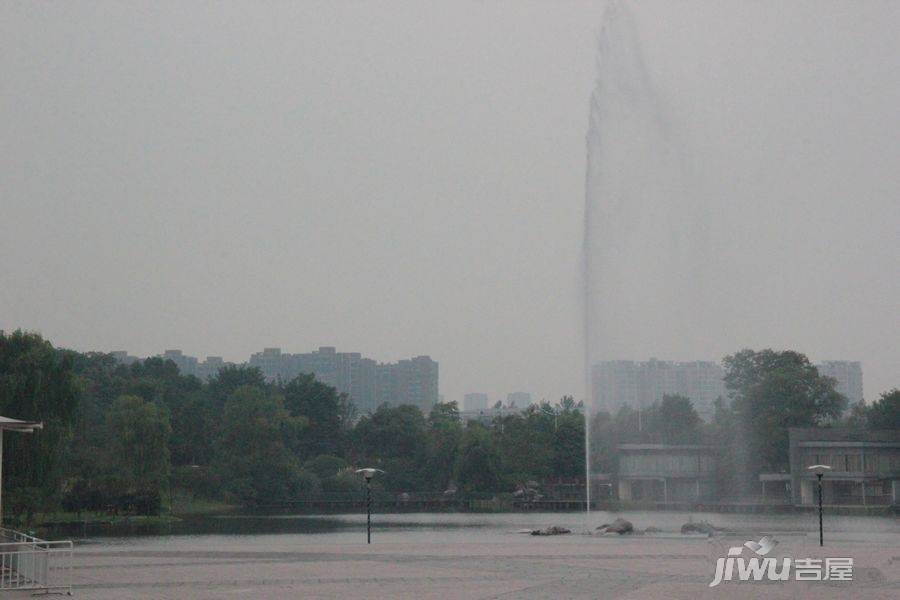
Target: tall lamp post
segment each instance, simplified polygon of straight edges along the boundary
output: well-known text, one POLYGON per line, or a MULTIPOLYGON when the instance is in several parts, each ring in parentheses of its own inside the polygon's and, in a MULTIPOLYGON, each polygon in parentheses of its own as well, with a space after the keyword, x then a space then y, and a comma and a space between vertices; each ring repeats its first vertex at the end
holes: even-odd
POLYGON ((371 480, 376 473, 384 473, 384 470, 373 468, 363 468, 356 470, 356 473, 361 474, 364 476, 366 484, 366 499, 367 521, 367 544, 371 544, 371 509, 372 505, 371 500, 371 480))
POLYGON ((824 545, 823 536, 823 486, 822 481, 824 473, 832 469, 832 467, 827 465, 813 465, 808 467, 808 470, 814 471, 817 477, 818 499, 819 532, 820 547, 824 545))

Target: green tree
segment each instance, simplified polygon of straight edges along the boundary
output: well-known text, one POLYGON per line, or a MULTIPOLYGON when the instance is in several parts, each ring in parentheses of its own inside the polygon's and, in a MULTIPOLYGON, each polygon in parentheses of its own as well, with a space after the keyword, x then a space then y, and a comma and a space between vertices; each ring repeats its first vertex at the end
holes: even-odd
POLYGON ((330 455, 320 455, 303 463, 303 469, 313 473, 319 477, 323 481, 328 478, 333 477, 343 470, 348 468, 349 466, 346 460, 338 456, 330 455))
MULTIPOLYGON (((197 483, 203 478, 206 491, 219 489, 213 480, 204 480, 212 474, 209 469, 197 469, 196 465, 208 465, 212 458, 212 447, 218 411, 213 410, 205 386, 195 377, 181 375, 173 362, 154 357, 128 366, 117 364, 110 354, 66 351, 71 357, 82 391, 75 415, 74 433, 66 452, 67 491, 63 500, 67 510, 102 509, 111 506, 122 506, 128 496, 134 499, 134 492, 128 492, 131 482, 109 461, 109 441, 113 435, 108 426, 114 400, 124 395, 135 397, 154 405, 165 415, 171 427, 168 449, 172 464, 176 467, 173 483, 194 493, 198 491, 197 483)), ((148 510, 145 502, 142 510, 148 510)))
POLYGON ((470 492, 490 492, 499 491, 504 487, 500 463, 500 458, 491 435, 484 427, 472 424, 466 429, 462 437, 459 458, 456 470, 456 478, 460 489, 470 492))
POLYGON ((180 402, 173 402, 167 405, 171 420, 173 431, 170 444, 172 461, 176 466, 186 466, 209 465, 213 457, 213 443, 215 438, 217 421, 217 412, 211 404, 208 395, 201 390, 180 395, 180 402))
POLYGON ((227 401, 237 389, 247 386, 263 389, 267 387, 263 373, 256 367, 227 365, 208 381, 207 392, 213 405, 220 408, 224 406, 227 401))
POLYGON ((451 402, 435 404, 429 414, 428 421, 430 430, 439 430, 449 428, 453 428, 460 424, 459 408, 456 400, 451 402))
POLYGON ((66 474, 66 492, 62 500, 65 508, 70 511, 79 512, 86 509, 99 510, 116 505, 120 488, 112 489, 107 480, 110 472, 107 462, 109 435, 107 424, 107 414, 116 398, 124 394, 130 375, 129 368, 117 364, 111 355, 102 353, 82 353, 64 350, 73 365, 81 392, 75 411, 72 432, 64 454, 63 470, 66 474))
POLYGON ((400 457, 417 458, 421 456, 424 446, 426 431, 426 422, 420 410, 416 406, 404 405, 393 407, 383 403, 370 415, 362 417, 355 430, 357 441, 357 449, 363 459, 375 463, 387 457, 400 457))
POLYGON ((336 454, 342 450, 343 430, 341 421, 344 403, 348 402, 346 398, 338 394, 335 388, 320 382, 312 374, 301 374, 289 382, 283 389, 285 407, 293 417, 303 417, 308 421, 309 426, 297 449, 302 459, 324 454, 336 454))
POLYGON ((575 411, 578 406, 573 397, 569 395, 564 395, 561 399, 559 403, 559 408, 561 412, 566 413, 570 413, 575 411))
POLYGON ((879 399, 870 406, 867 412, 867 424, 869 428, 876 429, 900 429, 900 389, 896 388, 882 393, 879 399))
POLYGON ((850 428, 865 428, 868 424, 868 420, 869 408, 862 399, 861 400, 852 404, 843 419, 842 426, 850 428))
POLYGON ((821 376, 805 355, 792 351, 775 351, 767 349, 762 351, 744 350, 724 358, 726 387, 732 400, 738 423, 735 438, 740 455, 739 462, 749 476, 741 479, 750 480, 750 476, 763 470, 784 471, 788 469, 788 428, 793 427, 812 427, 839 418, 848 401, 835 390, 835 380, 821 376))
POLYGON ((454 477, 456 462, 463 430, 459 417, 458 404, 454 402, 436 404, 432 409, 428 417, 427 454, 424 479, 428 488, 434 491, 442 491, 447 489, 454 477))
POLYGON ((553 455, 552 470, 554 476, 568 478, 583 478, 585 473, 585 446, 584 417, 577 409, 577 405, 571 396, 564 396, 559 403, 559 410, 555 417, 555 421, 552 442, 553 455))
POLYGON ((73 371, 72 354, 55 350, 50 343, 37 334, 16 331, 10 334, 0 334, 0 416, 43 422, 43 430, 30 434, 4 436, 4 461, 3 478, 10 512, 31 512, 52 507, 59 495, 62 476, 61 470, 66 444, 69 439, 80 392, 78 381, 73 371))
POLYGON ((136 396, 123 396, 115 400, 107 416, 107 429, 109 433, 107 463, 119 485, 121 494, 132 498, 127 502, 132 504, 141 513, 155 513, 160 509, 162 492, 167 489, 170 470, 170 459, 168 443, 171 430, 167 412, 156 404, 136 396))
POLYGON ((302 473, 297 460, 290 448, 309 423, 303 417, 292 417, 285 408, 281 396, 256 387, 244 386, 236 389, 225 404, 222 420, 222 430, 216 446, 216 469, 228 494, 245 505, 254 506, 294 499, 302 493, 312 494, 318 491, 317 481, 302 473))
POLYGON ((427 448, 427 434, 425 418, 416 406, 404 405, 394 407, 383 404, 374 413, 362 417, 353 432, 353 448, 355 459, 360 464, 382 468, 386 473, 378 478, 386 489, 392 491, 407 491, 421 489, 426 485, 424 480, 423 473, 427 448))
POLYGON ((497 440, 497 449, 501 459, 502 468, 506 478, 512 483, 533 480, 543 480, 553 475, 554 449, 554 434, 556 422, 556 413, 552 406, 545 402, 538 405, 532 405, 520 414, 509 415, 498 419, 494 429, 497 440))
POLYGON ((177 366, 173 361, 156 356, 129 365, 123 393, 140 397, 149 402, 154 402, 168 411, 172 431, 170 445, 172 462, 176 465, 208 464, 212 450, 211 444, 215 434, 213 428, 215 411, 201 381, 194 376, 181 374, 177 366))
POLYGON ((699 437, 701 421, 690 400, 686 397, 678 395, 664 395, 655 417, 655 426, 662 438, 663 443, 670 444, 681 444, 696 443, 699 437))
MULTIPOLYGON (((321 483, 323 492, 326 494, 344 497, 359 498, 363 497, 365 486, 363 478, 354 472, 353 468, 348 468, 342 470, 330 477, 323 479, 321 483)), ((377 480, 373 483, 373 487, 377 490, 381 480, 377 480)))

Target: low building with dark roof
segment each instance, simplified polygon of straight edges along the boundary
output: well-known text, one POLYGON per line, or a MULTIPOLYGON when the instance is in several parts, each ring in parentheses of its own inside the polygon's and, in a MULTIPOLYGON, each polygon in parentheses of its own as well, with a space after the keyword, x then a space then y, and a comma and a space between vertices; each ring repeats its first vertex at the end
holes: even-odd
POLYGON ((818 502, 816 476, 808 467, 815 465, 826 465, 832 468, 823 476, 823 504, 838 506, 897 506, 900 502, 900 429, 888 430, 869 430, 842 428, 791 428, 789 432, 792 502, 798 506, 812 506, 818 502))
POLYGON ((618 472, 617 479, 618 497, 622 502, 653 503, 663 505, 700 503, 716 499, 716 450, 713 446, 696 445, 637 444, 620 444, 618 448, 618 472))

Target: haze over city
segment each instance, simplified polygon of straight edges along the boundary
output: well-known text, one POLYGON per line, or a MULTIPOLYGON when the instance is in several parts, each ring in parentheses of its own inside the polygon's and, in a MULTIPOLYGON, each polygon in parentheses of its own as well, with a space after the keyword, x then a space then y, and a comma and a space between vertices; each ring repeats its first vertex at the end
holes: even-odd
MULTIPOLYGON (((603 5, 514 3, 432 5, 284 4, 256 12, 248 5, 152 4, 136 9, 120 4, 42 5, 7 3, 1 7, 0 168, 3 178, 0 248, 0 329, 35 329, 58 345, 81 350, 125 350, 144 357, 172 348, 239 361, 269 345, 300 353, 325 345, 387 361, 427 354, 440 363, 440 392, 450 401, 477 389, 498 400, 515 390, 530 390, 536 399, 583 393, 581 269, 585 183, 585 141, 603 5)), ((900 199, 900 78, 897 71, 899 5, 893 2, 756 4, 733 2, 641 2, 632 7, 643 64, 700 202, 704 239, 691 270, 704 273, 704 312, 698 319, 696 298, 671 298, 671 311, 703 326, 686 339, 678 323, 656 325, 655 349, 643 345, 616 359, 716 360, 743 347, 795 348, 815 360, 861 360, 868 400, 898 384, 897 314, 900 199)), ((627 260, 644 265, 657 258, 638 249, 627 260)), ((660 281, 646 281, 646 295, 658 295, 660 281)))

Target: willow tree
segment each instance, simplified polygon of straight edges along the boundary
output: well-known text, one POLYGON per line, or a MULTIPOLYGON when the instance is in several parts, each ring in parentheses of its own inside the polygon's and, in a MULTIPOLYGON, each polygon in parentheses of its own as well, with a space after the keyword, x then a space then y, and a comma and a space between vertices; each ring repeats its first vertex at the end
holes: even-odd
POLYGON ((0 415, 26 420, 44 422, 44 429, 31 435, 5 436, 3 480, 9 508, 13 512, 30 514, 50 507, 61 492, 62 473, 60 467, 66 442, 71 433, 72 420, 79 396, 79 383, 72 369, 72 359, 70 353, 59 351, 37 334, 18 330, 10 334, 0 334, 0 415))

